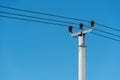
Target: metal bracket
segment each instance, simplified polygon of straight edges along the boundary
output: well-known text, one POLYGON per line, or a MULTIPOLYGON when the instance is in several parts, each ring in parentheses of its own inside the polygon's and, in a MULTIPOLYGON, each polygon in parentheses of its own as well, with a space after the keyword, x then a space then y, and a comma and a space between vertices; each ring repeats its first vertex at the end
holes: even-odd
POLYGON ((78 32, 74 32, 70 33, 71 37, 76 37, 80 35, 81 35, 95 31, 94 30, 94 28, 91 29, 78 32))

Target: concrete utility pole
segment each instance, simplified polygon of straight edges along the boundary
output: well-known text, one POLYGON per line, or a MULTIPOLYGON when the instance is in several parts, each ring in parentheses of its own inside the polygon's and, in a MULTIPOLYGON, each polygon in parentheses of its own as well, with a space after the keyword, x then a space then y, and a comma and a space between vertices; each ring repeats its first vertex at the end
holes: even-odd
POLYGON ((94 28, 93 27, 94 25, 94 21, 91 21, 91 29, 87 30, 83 30, 83 24, 80 24, 80 32, 73 32, 72 29, 74 27, 70 26, 69 29, 70 35, 73 37, 78 37, 78 80, 86 80, 86 57, 85 50, 86 46, 85 43, 85 37, 86 33, 88 33, 93 32, 94 28))

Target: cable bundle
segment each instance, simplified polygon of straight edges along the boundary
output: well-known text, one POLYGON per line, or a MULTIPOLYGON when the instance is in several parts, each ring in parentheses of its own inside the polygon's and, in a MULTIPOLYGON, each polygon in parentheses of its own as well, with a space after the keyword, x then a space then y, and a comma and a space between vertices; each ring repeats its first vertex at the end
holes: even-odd
MULTIPOLYGON (((47 18, 38 17, 34 16, 30 16, 21 14, 8 12, 0 11, 0 14, 5 14, 14 15, 12 16, 0 15, 0 17, 14 19, 28 21, 40 23, 48 24, 57 25, 61 26, 68 27, 72 25, 79 25, 79 23, 70 22, 66 21, 58 20, 47 18), (23 18, 18 18, 20 17, 25 17, 23 18), (48 22, 51 21, 53 22, 48 22), (13 17, 14 16, 16 17, 13 17), (28 19, 29 18, 31 19, 28 19)), ((91 21, 84 20, 80 19, 74 18, 63 16, 56 15, 52 14, 45 13, 29 10, 21 9, 5 6, 1 6, 0 4, 0 8, 10 9, 11 10, 15 10, 19 11, 32 13, 37 14, 41 14, 42 15, 56 17, 64 19, 72 20, 84 22, 90 23, 91 21)), ((112 40, 119 42, 120 42, 120 40, 118 39, 113 38, 99 33, 93 32, 92 34, 102 37, 112 40)), ((103 27, 114 31, 120 32, 120 29, 118 29, 111 27, 98 23, 95 22, 95 25, 103 27)), ((95 30, 106 34, 111 35, 115 37, 120 37, 120 35, 119 35, 109 32, 96 28, 95 29, 95 30)), ((86 28, 90 28, 90 26, 84 25, 86 28)), ((78 29, 80 28, 77 27, 72 27, 78 29)))

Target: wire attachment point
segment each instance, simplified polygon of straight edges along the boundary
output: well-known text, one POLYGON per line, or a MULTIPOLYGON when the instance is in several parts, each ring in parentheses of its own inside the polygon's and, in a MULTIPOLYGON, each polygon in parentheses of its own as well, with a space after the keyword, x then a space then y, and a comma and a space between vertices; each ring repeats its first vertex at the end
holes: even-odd
POLYGON ((92 28, 93 27, 94 27, 95 22, 93 21, 90 22, 92 28))
POLYGON ((83 24, 82 23, 78 26, 80 26, 80 30, 84 29, 83 28, 83 24))
POLYGON ((70 33, 73 33, 73 30, 72 32, 73 27, 71 26, 69 26, 69 29, 68 29, 70 33))

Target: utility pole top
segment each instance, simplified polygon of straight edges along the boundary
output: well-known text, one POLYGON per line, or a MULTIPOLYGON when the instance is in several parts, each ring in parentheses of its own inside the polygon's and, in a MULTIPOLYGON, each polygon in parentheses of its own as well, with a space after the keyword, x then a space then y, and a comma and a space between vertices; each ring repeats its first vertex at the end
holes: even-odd
POLYGON ((86 56, 85 51, 86 53, 85 48, 86 48, 85 41, 85 34, 89 33, 94 31, 94 26, 95 22, 93 21, 91 21, 90 24, 91 25, 90 29, 86 30, 83 29, 84 25, 82 24, 79 25, 80 29, 79 27, 80 31, 78 32, 73 32, 72 28, 74 27, 70 26, 69 25, 69 30, 71 37, 78 37, 78 80, 86 80, 86 56))
POLYGON ((83 30, 84 25, 82 24, 80 24, 79 28, 80 26, 80 32, 73 32, 72 29, 74 27, 70 26, 69 25, 69 30, 71 37, 83 36, 81 35, 88 33, 95 31, 94 30, 94 26, 95 22, 93 21, 90 22, 91 28, 87 30, 83 30))

